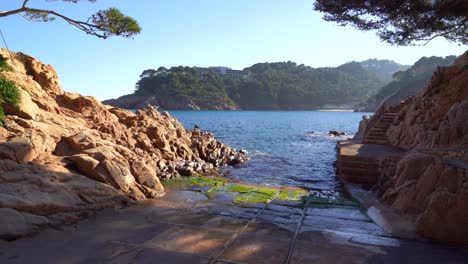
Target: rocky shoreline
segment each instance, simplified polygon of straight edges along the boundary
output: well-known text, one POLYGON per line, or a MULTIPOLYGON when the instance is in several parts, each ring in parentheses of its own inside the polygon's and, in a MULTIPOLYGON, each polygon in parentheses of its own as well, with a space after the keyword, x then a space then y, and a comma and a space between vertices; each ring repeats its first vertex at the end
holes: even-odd
POLYGON ((250 111, 316 111, 345 112, 352 112, 354 108, 353 104, 335 105, 325 105, 321 107, 312 106, 310 107, 301 107, 291 108, 271 107, 243 108, 237 104, 217 103, 213 103, 209 104, 205 103, 196 103, 189 99, 175 98, 162 96, 161 97, 150 95, 142 95, 128 94, 115 99, 104 100, 103 103, 119 108, 130 109, 141 109, 149 106, 153 106, 159 109, 170 110, 192 110, 196 111, 201 110, 226 111, 235 111, 239 110, 250 111))
POLYGON ((245 161, 244 154, 216 140, 212 134, 195 129, 187 130, 167 112, 160 113, 153 106, 140 109, 136 113, 102 104, 95 98, 63 91, 54 68, 22 53, 13 53, 1 48, 0 53, 14 70, 0 72, 0 77, 14 82, 20 91, 21 99, 18 107, 3 103, 6 115, 5 126, 0 128, 0 239, 16 239, 32 233, 44 226, 57 226, 75 222, 103 208, 118 207, 137 201, 164 195, 164 188, 159 180, 198 174, 217 175, 219 167, 230 164, 235 165, 245 161))
POLYGON ((116 107, 127 109, 140 109, 144 108, 148 106, 152 106, 166 110, 240 110, 240 107, 234 104, 221 103, 219 104, 206 104, 195 103, 193 100, 189 99, 166 97, 144 96, 129 94, 130 95, 125 95, 115 99, 104 100, 103 103, 116 107))

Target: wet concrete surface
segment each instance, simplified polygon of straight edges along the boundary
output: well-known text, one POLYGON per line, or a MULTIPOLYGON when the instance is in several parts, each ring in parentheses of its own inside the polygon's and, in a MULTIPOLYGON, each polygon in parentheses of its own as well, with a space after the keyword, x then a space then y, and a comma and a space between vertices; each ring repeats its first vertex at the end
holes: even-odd
POLYGON ((390 235, 374 223, 370 219, 357 204, 351 201, 327 201, 310 196, 307 202, 273 200, 266 204, 233 204, 230 200, 231 194, 210 195, 210 200, 201 190, 172 190, 164 197, 144 202, 139 205, 119 210, 106 210, 63 231, 48 229, 33 237, 11 242, 0 242, 0 263, 185 263, 372 263, 468 263, 468 248, 457 246, 432 243, 427 241, 400 239, 390 235))

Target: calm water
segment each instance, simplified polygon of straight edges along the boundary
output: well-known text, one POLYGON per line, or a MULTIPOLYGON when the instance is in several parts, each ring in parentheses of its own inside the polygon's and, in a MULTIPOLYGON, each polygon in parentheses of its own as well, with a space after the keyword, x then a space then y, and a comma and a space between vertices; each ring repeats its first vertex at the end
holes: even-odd
POLYGON ((339 190, 339 185, 336 179, 334 166, 336 150, 335 149, 336 141, 343 138, 329 137, 327 131, 334 130, 344 131, 352 135, 356 132, 363 113, 341 112, 285 111, 170 111, 186 128, 192 129, 196 123, 203 130, 213 132, 217 139, 238 149, 246 149, 249 153, 251 160, 243 166, 234 168, 225 168, 224 173, 230 178, 246 182, 271 185, 289 185, 302 187, 326 193, 339 190))

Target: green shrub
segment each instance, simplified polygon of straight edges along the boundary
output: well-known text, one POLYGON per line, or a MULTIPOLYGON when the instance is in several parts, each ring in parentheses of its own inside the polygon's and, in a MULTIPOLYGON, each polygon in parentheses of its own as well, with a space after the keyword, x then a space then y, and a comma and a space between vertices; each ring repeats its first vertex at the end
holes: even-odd
POLYGON ((3 126, 4 124, 5 115, 2 107, 0 105, 0 126, 3 126))
POLYGON ((0 71, 11 71, 12 69, 12 68, 8 63, 6 58, 0 55, 0 71))
POLYGON ((12 104, 16 106, 19 104, 20 98, 20 94, 18 89, 15 83, 4 78, 0 78, 0 125, 3 125, 3 123, 5 116, 2 106, 3 103, 6 102, 12 104))

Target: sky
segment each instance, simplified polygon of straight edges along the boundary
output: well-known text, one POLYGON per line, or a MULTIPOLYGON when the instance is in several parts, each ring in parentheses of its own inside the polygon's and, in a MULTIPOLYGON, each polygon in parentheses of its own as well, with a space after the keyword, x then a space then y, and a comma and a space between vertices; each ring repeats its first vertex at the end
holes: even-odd
MULTIPOLYGON (((67 3, 57 0, 31 0, 29 6, 55 10, 76 20, 85 20, 98 10, 114 7, 137 20, 142 28, 141 34, 131 39, 112 37, 105 40, 90 36, 59 19, 53 22, 43 23, 29 22, 18 15, 0 18, 0 28, 10 50, 26 53, 54 66, 58 73, 64 90, 94 96, 101 100, 113 98, 133 92, 140 73, 146 69, 156 69, 161 66, 227 66, 237 70, 261 62, 292 61, 314 67, 334 67, 350 61, 360 61, 372 58, 393 60, 402 64, 412 64, 423 56, 438 56, 459 55, 467 50, 467 46, 462 46, 437 38, 425 46, 409 47, 397 47, 381 42, 374 32, 362 32, 350 27, 340 27, 333 23, 322 20, 322 14, 313 10, 313 0, 165 0, 98 0, 95 4, 84 1, 77 4, 67 3)), ((22 0, 1 0, 0 11, 15 9, 21 6, 22 0)))

